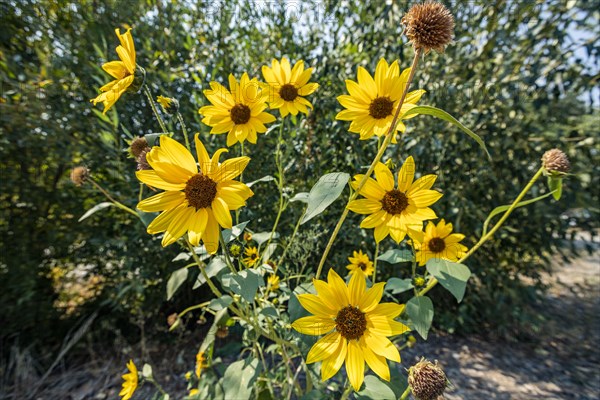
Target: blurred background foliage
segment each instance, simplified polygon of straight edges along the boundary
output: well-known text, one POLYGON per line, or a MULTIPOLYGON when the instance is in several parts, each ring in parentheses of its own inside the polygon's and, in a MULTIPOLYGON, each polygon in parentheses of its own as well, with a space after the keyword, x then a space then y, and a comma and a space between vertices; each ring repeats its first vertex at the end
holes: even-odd
MULTIPOLYGON (((91 337, 103 343, 122 337, 135 344, 149 332, 165 332, 167 316, 210 296, 192 289, 193 276, 169 303, 164 288, 171 272, 185 264, 170 262, 180 251, 175 245, 164 249, 129 215, 114 208, 105 209, 79 223, 77 218, 104 198, 88 184, 78 188, 68 180, 71 167, 85 164, 97 180, 120 200, 133 207, 137 201, 139 186, 134 176, 135 164, 128 156, 126 139, 158 131, 158 126, 143 95, 127 93, 105 117, 88 102, 110 78, 99 68, 103 62, 116 59, 114 27, 132 27, 139 63, 146 69, 151 92, 178 98, 189 130, 200 133, 210 152, 225 145, 225 136, 208 136, 196 110, 207 102, 202 94, 211 79, 225 83, 229 73, 259 76, 261 66, 283 55, 316 68, 312 79, 322 86, 310 99, 316 108, 307 118, 300 118, 285 131, 286 194, 308 191, 322 174, 339 170, 353 174, 366 169, 376 152, 376 141, 358 141, 358 135, 347 133, 348 123, 333 120, 340 108, 335 96, 345 93, 344 79, 355 79, 359 64, 372 71, 380 57, 399 60, 407 68, 413 53, 402 34, 400 21, 410 2, 276 2, 80 1, 1 1, 0 60, 0 158, 1 172, 0 231, 0 338, 4 357, 13 345, 31 349, 57 347, 65 335, 91 313, 98 312, 91 337)), ((542 152, 557 146, 571 157, 574 174, 566 180, 561 202, 547 200, 517 211, 504 228, 467 263, 475 275, 460 306, 440 288, 433 290, 437 327, 453 332, 486 332, 508 337, 534 337, 538 319, 536 302, 544 288, 540 278, 554 255, 570 256, 577 233, 598 231, 599 150, 598 141, 598 1, 545 1, 445 2, 456 16, 455 43, 443 54, 427 54, 416 75, 416 87, 428 90, 421 103, 443 108, 484 138, 494 159, 490 164, 476 144, 448 124, 424 116, 410 120, 406 136, 384 156, 400 165, 409 154, 415 156, 418 174, 436 173, 444 196, 435 206, 436 212, 467 236, 466 245, 475 243, 488 212, 498 205, 510 203, 537 169, 542 152)), ((299 240, 288 258, 291 269, 314 269, 345 201, 340 199, 324 214, 301 227, 299 240)), ((240 217, 253 231, 269 231, 277 210, 277 191, 274 182, 259 182, 254 188, 256 193, 240 217)), ((375 251, 371 232, 358 229, 359 217, 350 215, 326 265, 343 269, 352 250, 375 251)), ((253 161, 243 179, 249 181, 274 173, 275 134, 259 137, 259 145, 247 146, 253 161)), ((291 203, 283 216, 278 232, 288 238, 301 211, 299 203, 291 203)), ((381 263, 384 277, 408 275, 408 268, 381 263)), ((176 120, 167 121, 176 138, 182 139, 176 120)), ((532 197, 548 191, 541 182, 532 191, 532 197)), ((40 351, 41 366, 53 358, 40 351)), ((381 251, 394 247, 388 239, 381 251)))

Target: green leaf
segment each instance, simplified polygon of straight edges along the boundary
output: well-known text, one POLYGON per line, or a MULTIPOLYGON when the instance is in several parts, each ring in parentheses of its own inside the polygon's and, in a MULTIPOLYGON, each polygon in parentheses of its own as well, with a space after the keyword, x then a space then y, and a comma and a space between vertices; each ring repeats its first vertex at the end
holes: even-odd
POLYGON ((152 369, 151 365, 150 365, 146 363, 146 364, 143 365, 142 372, 142 376, 147 379, 150 378, 152 378, 152 369))
MULTIPOLYGON (((218 256, 211 259, 207 266, 205 267, 205 271, 209 278, 213 278, 214 277, 227 267, 227 265, 223 257, 224 256, 218 256)), ((193 287, 194 290, 199 287, 206 282, 202 273, 201 272, 198 276, 196 281, 193 287)))
POLYGON ((401 119, 411 115, 419 114, 423 114, 433 116, 451 123, 459 128, 477 142, 479 145, 485 152, 488 158, 491 160, 491 156, 487 149, 485 144, 481 137, 476 134, 457 120, 452 116, 446 112, 440 109, 430 106, 421 105, 423 106, 417 106, 412 108, 402 115, 401 119))
POLYGON ((275 179, 273 176, 269 175, 263 177, 253 181, 246 184, 249 187, 251 187, 255 184, 261 182, 265 182, 274 181, 275 179))
POLYGON ((558 201, 561 198, 562 194, 562 185, 563 179, 561 176, 557 176, 549 175, 547 180, 548 186, 553 195, 554 199, 558 201))
POLYGON ((452 293, 459 303, 461 302, 464 296, 467 283, 471 273, 468 267, 462 264, 452 262, 445 260, 433 258, 429 260, 426 265, 428 272, 436 278, 442 286, 452 293))
POLYGON ((300 294, 305 294, 309 293, 314 294, 316 293, 313 283, 304 283, 294 288, 294 295, 289 297, 288 306, 288 310, 290 321, 294 321, 299 318, 304 316, 308 316, 309 314, 299 302, 296 296, 300 294))
POLYGON ((389 291, 393 294, 397 294, 411 289, 415 286, 412 285, 412 279, 407 279, 391 278, 386 282, 385 290, 389 291))
POLYGON ((172 273, 168 280, 166 289, 167 293, 167 301, 169 301, 182 284, 186 281, 188 274, 188 268, 184 267, 177 270, 172 273))
POLYGON ((223 239, 225 243, 228 243, 237 238, 242 234, 249 221, 245 221, 232 227, 231 229, 225 229, 222 231, 223 239))
POLYGON ((312 188, 309 194, 307 202, 308 206, 301 222, 303 224, 320 214, 340 196, 346 185, 350 177, 350 174, 337 172, 323 175, 312 188))
POLYGON ((138 210, 136 210, 141 220, 144 224, 147 227, 158 215, 158 213, 153 213, 155 212, 149 213, 138 210))
POLYGON ((301 202, 308 203, 309 195, 309 193, 307 192, 299 192, 291 198, 290 199, 289 201, 291 202, 295 202, 299 201, 301 202))
POLYGON ((376 400, 391 399, 395 400, 400 398, 408 385, 407 378, 401 374, 398 368, 390 368, 390 381, 388 382, 381 379, 375 375, 369 375, 365 376, 364 385, 364 389, 356 393, 356 400, 365 400, 369 399, 376 400))
MULTIPOLYGON (((497 215, 506 211, 513 205, 511 204, 509 205, 505 205, 496 207, 488 216, 484 222, 483 227, 482 236, 485 236, 487 233, 489 224, 491 221, 491 219, 497 215)), ((519 202, 515 207, 516 208, 522 207, 536 202, 541 200, 554 194, 554 192, 550 192, 541 196, 531 199, 524 201, 519 202)))
POLYGON ((377 259, 379 260, 387 262, 391 264, 395 264, 403 262, 412 262, 414 257, 412 251, 408 250, 391 249, 380 255, 377 259))
POLYGON ((233 301, 232 297, 228 295, 224 295, 219 298, 212 299, 208 307, 215 311, 219 311, 228 307, 233 301))
MULTIPOLYGON (((271 234, 271 232, 262 232, 258 233, 252 234, 252 238, 258 245, 259 246, 268 241, 271 234)), ((273 236, 273 240, 279 237, 279 235, 276 231, 273 236)))
POLYGON ((259 287, 260 286, 264 286, 264 281, 257 271, 248 269, 239 272, 238 274, 229 273, 222 276, 221 281, 224 287, 228 288, 235 293, 238 294, 248 302, 252 303, 259 287))
MULTIPOLYGON (((151 147, 155 145, 158 145, 158 138, 164 133, 152 133, 144 136, 144 137, 148 143, 149 146, 151 147)), ((167 135, 170 136, 172 135, 167 135)))
POLYGON ((227 369, 225 370, 222 382, 222 386, 224 393, 224 398, 228 399, 245 400, 249 399, 252 395, 254 383, 259 375, 261 371, 260 365, 258 359, 254 358, 248 358, 248 359, 235 362, 229 365, 227 369))
POLYGON ((433 304, 430 298, 425 296, 417 296, 409 300, 406 305, 406 311, 412 322, 415 329, 423 339, 427 339, 428 334, 434 315, 433 304))
POLYGON ((215 314, 214 320, 199 349, 200 352, 206 352, 210 346, 214 343, 216 336, 217 331, 222 324, 223 320, 227 320, 228 316, 228 312, 227 308, 223 308, 215 314))
POLYGON ((84 220, 92 215, 98 211, 114 205, 112 202, 103 202, 96 205, 87 211, 79 218, 78 222, 80 222, 84 220))

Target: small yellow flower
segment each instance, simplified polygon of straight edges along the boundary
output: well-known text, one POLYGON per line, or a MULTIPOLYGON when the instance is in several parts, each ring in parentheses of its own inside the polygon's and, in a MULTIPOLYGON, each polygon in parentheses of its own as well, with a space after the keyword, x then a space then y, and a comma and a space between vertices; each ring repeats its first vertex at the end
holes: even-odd
POLYGON ((105 114, 116 102, 125 91, 131 86, 134 81, 136 69, 136 53, 132 36, 130 32, 131 28, 126 31, 122 36, 118 27, 115 31, 121 44, 115 49, 121 61, 113 61, 103 64, 102 69, 116 79, 100 88, 101 94, 90 101, 95 105, 100 102, 103 103, 104 108, 103 113, 105 114))
MULTIPOLYGON (((358 67, 357 82, 350 80, 346 80, 346 84, 349 95, 342 95, 337 98, 341 105, 347 109, 337 113, 336 120, 352 121, 349 131, 355 133, 359 133, 361 140, 369 139, 374 135, 381 136, 386 135, 389 130, 401 97, 406 87, 411 68, 405 69, 401 74, 397 60, 390 65, 382 58, 378 63, 373 78, 364 67, 358 67)), ((402 105, 400 116, 415 106, 425 92, 424 90, 416 90, 408 93, 402 105)), ((406 128, 402 122, 398 121, 396 130, 403 133, 406 128)), ((391 142, 396 143, 396 136, 395 131, 391 142)), ((404 118, 405 119, 412 118, 417 114, 404 118)))
POLYGON ((416 258, 420 266, 424 266, 429 259, 436 258, 452 261, 457 261, 465 255, 468 250, 467 247, 458 243, 466 237, 462 234, 452 233, 453 227, 451 223, 446 224, 442 218, 436 226, 432 221, 428 223, 424 232, 410 233, 413 239, 413 244, 416 251, 416 258))
POLYGON ((306 364, 322 361, 321 374, 323 382, 335 375, 345 361, 349 382, 357 392, 364 381, 365 363, 380 377, 385 380, 390 381, 390 372, 386 358, 400 363, 400 355, 397 348, 387 337, 402 334, 410 330, 407 326, 395 320, 404 310, 405 306, 394 303, 380 303, 386 282, 377 283, 367 290, 365 274, 353 274, 347 287, 343 279, 331 268, 328 274, 327 282, 319 280, 313 281, 317 294, 302 294, 297 296, 300 303, 305 309, 314 315, 297 319, 291 326, 300 333, 308 335, 326 335, 317 341, 307 354, 306 364))
POLYGON ((122 385, 122 389, 119 394, 119 396, 122 396, 122 400, 129 400, 133 395, 138 386, 138 373, 137 369, 132 360, 130 360, 127 367, 130 372, 121 376, 124 380, 122 385))
POLYGON ((196 356, 196 364, 195 373, 197 378, 199 379, 201 375, 202 370, 206 368, 207 364, 205 356, 203 351, 199 351, 196 356))
POLYGON ((262 67, 263 76, 266 82, 266 87, 269 88, 269 103, 271 109, 279 109, 282 117, 291 114, 295 116, 300 112, 308 115, 308 108, 312 109, 313 107, 311 103, 303 97, 311 94, 319 87, 318 83, 309 83, 313 68, 304 69, 304 63, 301 59, 292 68, 288 59, 284 57, 280 62, 275 59, 272 60, 271 67, 267 66, 262 67))
MULTIPOLYGON (((395 186, 394 176, 388 167, 379 162, 375 169, 375 179, 369 178, 359 193, 366 198, 352 201, 348 207, 351 211, 361 214, 370 214, 361 223, 361 228, 374 228, 375 241, 379 242, 389 235, 398 243, 404 239, 409 229, 413 231, 421 231, 423 221, 437 218, 435 212, 429 207, 442 197, 441 193, 431 189, 437 177, 436 175, 426 175, 414 181, 415 164, 411 155, 402 166, 398 175, 397 186, 395 186)), ((352 186, 355 190, 365 175, 359 174, 354 177, 352 186)))
POLYGON ((191 380, 192 374, 189 370, 187 373, 186 371, 185 378, 188 382, 189 381, 191 380))
POLYGON ((254 145, 257 141, 257 133, 265 133, 267 129, 265 124, 275 122, 275 117, 264 111, 267 107, 268 91, 262 89, 256 78, 250 79, 247 73, 243 73, 239 83, 232 73, 229 77, 229 90, 217 82, 210 82, 211 90, 205 90, 204 94, 212 105, 205 106, 199 109, 199 113, 204 116, 202 122, 211 127, 210 134, 218 134, 227 133, 227 146, 231 146, 238 142, 242 143, 247 140, 254 145))
POLYGON ((177 99, 171 98, 160 95, 158 96, 157 97, 157 101, 161 106, 165 112, 172 115, 177 113, 179 107, 179 103, 177 99))
POLYGON ((198 394, 199 394, 199 390, 197 389, 191 389, 189 392, 189 396, 194 396, 198 394))
POLYGON ((363 273, 365 276, 369 276, 373 274, 374 270, 373 263, 366 254, 363 253, 362 250, 357 251, 353 251, 353 257, 349 257, 350 264, 345 268, 349 269, 351 274, 359 272, 363 273))
POLYGON ((279 289, 279 285, 280 279, 277 275, 273 274, 267 278, 267 280, 268 290, 273 291, 277 290, 279 289))
POLYGON ((259 262, 259 253, 257 248, 255 247, 249 247, 245 249, 244 254, 246 256, 243 260, 245 264, 249 267, 252 267, 259 262))
POLYGON ((162 246, 168 246, 187 233, 190 243, 197 247, 201 239, 208 252, 214 254, 218 251, 220 226, 227 229, 232 227, 231 211, 241 208, 247 199, 254 194, 246 184, 232 180, 242 173, 251 159, 247 157, 230 158, 219 165, 219 157, 226 149, 218 149, 211 158, 196 133, 195 139, 196 151, 200 169, 191 153, 181 144, 165 135, 160 136, 160 147, 154 146, 145 158, 153 169, 137 171, 136 176, 142 183, 165 191, 138 203, 137 208, 146 212, 163 212, 146 227, 149 234, 165 232, 162 242, 162 246))

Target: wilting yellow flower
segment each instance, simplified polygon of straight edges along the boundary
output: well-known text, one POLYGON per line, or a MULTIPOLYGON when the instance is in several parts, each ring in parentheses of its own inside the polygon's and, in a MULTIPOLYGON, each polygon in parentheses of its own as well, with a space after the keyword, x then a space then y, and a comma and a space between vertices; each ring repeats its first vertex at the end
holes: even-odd
POLYGON ((313 68, 304 69, 304 63, 301 59, 292 68, 288 59, 284 57, 280 62, 273 58, 271 67, 267 66, 262 67, 263 76, 269 89, 269 103, 271 109, 279 109, 283 118, 289 114, 296 115, 300 112, 308 115, 308 108, 313 108, 312 104, 303 97, 311 94, 319 87, 319 83, 308 83, 312 73, 313 68))
POLYGON ((257 248, 255 247, 249 247, 245 249, 244 253, 245 257, 243 259, 244 263, 249 267, 251 267, 255 266, 255 264, 259 262, 259 253, 257 248))
POLYGON ((351 274, 354 274, 358 272, 362 272, 365 276, 369 276, 373 274, 374 270, 373 263, 366 254, 363 253, 362 250, 357 251, 353 251, 353 257, 349 257, 350 264, 345 268, 349 269, 351 274))
POLYGON ((219 165, 219 157, 226 149, 218 149, 211 158, 196 133, 195 144, 200 169, 192 155, 183 145, 165 135, 160 136, 160 147, 156 146, 145 156, 152 169, 135 172, 138 179, 148 185, 165 191, 138 203, 137 208, 146 212, 163 211, 147 228, 147 233, 154 234, 165 232, 162 242, 163 247, 172 244, 187 232, 190 243, 196 247, 201 239, 208 252, 214 254, 218 251, 220 226, 224 228, 232 228, 231 210, 236 210, 245 205, 245 201, 254 194, 246 184, 232 180, 242 173, 250 160, 249 156, 229 159, 219 165))
POLYGON ((119 396, 122 396, 122 400, 129 400, 132 396, 137 388, 138 384, 138 373, 137 369, 132 360, 130 360, 127 367, 130 372, 121 376, 124 380, 122 385, 122 389, 119 394, 119 396))
POLYGON ((163 96, 159 95, 156 100, 161 106, 165 112, 171 115, 172 115, 177 113, 179 108, 179 103, 177 99, 163 96))
POLYGON ((199 113, 204 116, 202 122, 212 127, 211 134, 220 134, 228 132, 227 141, 227 147, 239 142, 241 143, 247 140, 254 145, 257 141, 257 133, 264 133, 267 129, 264 124, 274 122, 276 117, 264 111, 267 107, 268 91, 261 88, 257 78, 250 79, 247 73, 243 73, 239 83, 233 75, 229 75, 229 90, 217 82, 210 82, 211 89, 203 92, 212 105, 206 106, 199 109, 199 113))
POLYGON ((424 266, 430 258, 438 258, 450 261, 456 261, 463 257, 467 251, 467 247, 459 243, 466 236, 456 233, 452 234, 453 227, 451 223, 446 224, 443 218, 437 225, 429 221, 424 232, 410 233, 413 240, 413 244, 416 251, 416 258, 420 266, 424 266))
POLYGON ((277 275, 273 274, 267 278, 268 291, 269 290, 274 291, 279 289, 279 285, 280 279, 277 275))
POLYGON ((125 91, 131 86, 134 81, 136 69, 136 54, 133 40, 130 32, 131 28, 126 31, 122 36, 118 27, 115 31, 121 44, 115 49, 121 61, 113 61, 103 64, 102 69, 116 79, 100 88, 100 91, 103 93, 90 101, 95 105, 101 101, 104 106, 103 113, 106 113, 116 102, 125 91))
MULTIPOLYGON (((398 184, 395 188, 394 176, 389 168, 382 163, 378 163, 375 169, 375 179, 369 178, 359 193, 367 198, 354 200, 347 207, 358 214, 371 214, 361 222, 361 228, 374 228, 375 241, 379 242, 389 235, 398 243, 403 240, 409 228, 417 231, 421 231, 423 221, 437 218, 436 214, 429 206, 436 202, 443 195, 435 190, 430 190, 436 179, 437 175, 426 175, 414 181, 415 164, 411 155, 403 165, 398 175, 398 184)), ((364 174, 355 175, 352 184, 353 189, 357 189, 359 182, 363 179, 364 174)))
POLYGON ((196 356, 196 364, 195 373, 197 378, 199 379, 201 375, 202 370, 207 367, 207 364, 205 356, 203 351, 199 351, 196 356))
POLYGON ((297 319, 291 326, 301 333, 309 335, 327 335, 317 341, 308 353, 306 363, 322 361, 321 374, 323 382, 335 375, 345 361, 349 380, 354 389, 359 391, 364 379, 364 362, 383 380, 390 381, 390 373, 386 358, 400 363, 400 355, 396 347, 387 337, 402 334, 410 330, 407 326, 395 320, 403 311, 406 306, 394 303, 380 303, 386 282, 375 283, 370 289, 366 290, 366 277, 362 274, 353 274, 347 287, 342 278, 331 268, 328 274, 327 282, 319 280, 313 281, 317 294, 302 294, 297 296, 299 301, 304 308, 314 315, 297 319))
MULTIPOLYGON (((368 139, 374 135, 381 136, 385 135, 389 130, 401 96, 406 87, 411 68, 405 69, 401 74, 396 60, 390 66, 382 57, 377 65, 374 79, 364 67, 358 67, 357 82, 346 79, 346 85, 349 95, 342 95, 337 98, 341 105, 347 109, 337 113, 336 120, 352 121, 349 131, 360 134, 360 140, 368 139)), ((424 90, 416 90, 408 93, 404 101, 400 112, 400 116, 415 106, 425 92, 424 90)), ((404 132, 406 128, 402 122, 398 121, 396 131, 404 132)), ((395 131, 392 140, 395 144, 396 138, 395 131)), ((404 118, 405 119, 412 118, 414 115, 404 118)))

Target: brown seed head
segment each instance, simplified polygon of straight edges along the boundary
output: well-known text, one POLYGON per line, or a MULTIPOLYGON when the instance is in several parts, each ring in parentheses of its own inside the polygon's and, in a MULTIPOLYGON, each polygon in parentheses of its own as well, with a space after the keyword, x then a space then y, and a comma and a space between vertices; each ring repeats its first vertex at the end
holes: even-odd
POLYGON ((71 181, 77 186, 81 186, 86 181, 89 176, 89 171, 86 167, 82 166, 78 166, 74 168, 73 168, 71 172, 70 177, 71 181))
POLYGON ((414 396, 419 400, 436 400, 443 395, 447 385, 447 379, 445 373, 438 365, 436 360, 435 364, 423 359, 418 363, 410 368, 408 381, 414 396))
POLYGON ((134 158, 137 159, 144 150, 150 150, 148 143, 145 137, 137 137, 131 142, 130 147, 130 151, 134 158))
POLYGON ((414 5, 402 19, 402 24, 405 25, 405 34, 412 43, 415 49, 422 49, 427 53, 432 49, 442 53, 444 49, 451 41, 455 24, 453 16, 450 12, 443 4, 433 1, 428 1, 424 3, 414 5))
POLYGON ((545 152, 542 158, 542 163, 547 172, 554 173, 568 173, 570 169, 570 163, 565 153, 560 150, 555 148, 545 152))
POLYGON ((146 157, 148 153, 152 150, 148 147, 146 149, 142 150, 138 157, 136 157, 137 165, 137 169, 138 171, 145 170, 150 170, 152 169, 148 162, 146 157))

